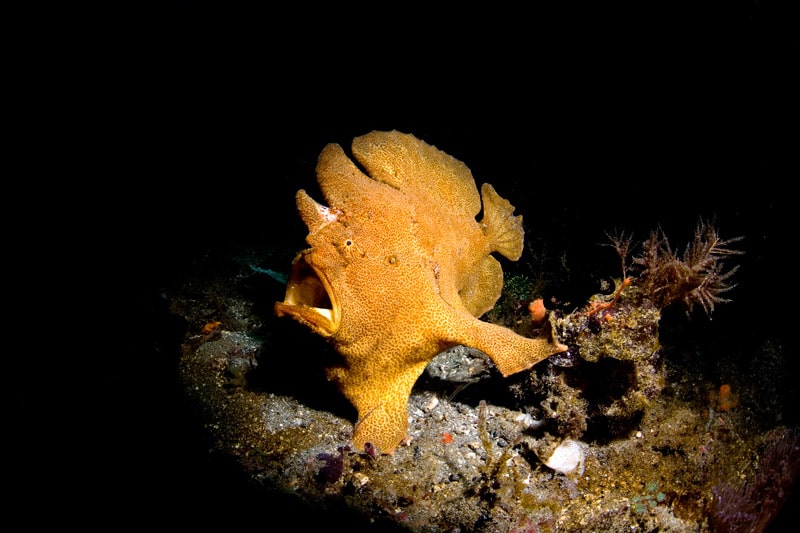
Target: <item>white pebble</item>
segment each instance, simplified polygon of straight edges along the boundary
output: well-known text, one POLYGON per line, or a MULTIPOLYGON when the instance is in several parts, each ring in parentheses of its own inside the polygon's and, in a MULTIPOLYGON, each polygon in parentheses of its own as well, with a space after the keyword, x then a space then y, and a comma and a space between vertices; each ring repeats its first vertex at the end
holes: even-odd
POLYGON ((557 472, 564 474, 570 474, 580 467, 579 475, 583 474, 584 459, 585 459, 583 450, 581 446, 577 441, 571 440, 565 440, 555 449, 550 457, 544 464, 557 472))

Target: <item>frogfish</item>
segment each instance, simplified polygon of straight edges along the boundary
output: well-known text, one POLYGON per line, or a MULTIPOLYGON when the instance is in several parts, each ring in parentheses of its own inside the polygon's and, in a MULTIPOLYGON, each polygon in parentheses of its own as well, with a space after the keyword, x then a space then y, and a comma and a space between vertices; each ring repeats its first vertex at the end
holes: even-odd
POLYGON ((558 342, 551 328, 543 337, 529 338, 480 319, 499 299, 503 285, 503 270, 494 253, 516 262, 523 252, 524 235, 521 215, 514 215, 514 207, 485 182, 478 193, 472 173, 464 163, 412 135, 395 131, 373 131, 352 140, 352 160, 337 143, 328 144, 320 153, 316 168, 317 182, 327 205, 317 202, 302 188, 295 195, 299 215, 308 229, 307 247, 294 258, 283 301, 275 303, 275 314, 293 318, 329 340, 342 357, 340 364, 326 370, 329 379, 334 380, 358 413, 352 438, 357 451, 374 450, 390 455, 407 435, 408 401, 415 382, 435 355, 455 345, 473 347, 487 354, 503 377, 522 371, 568 347, 558 342))

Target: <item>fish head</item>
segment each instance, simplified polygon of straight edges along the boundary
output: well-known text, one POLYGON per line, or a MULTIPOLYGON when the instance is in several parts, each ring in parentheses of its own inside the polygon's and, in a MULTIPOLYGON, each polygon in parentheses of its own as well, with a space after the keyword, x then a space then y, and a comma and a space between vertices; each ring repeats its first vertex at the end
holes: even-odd
POLYGON ((351 232, 341 218, 343 213, 316 202, 303 190, 299 190, 296 196, 297 207, 301 217, 309 230, 307 241, 312 247, 302 251, 294 258, 286 289, 284 300, 275 304, 275 311, 280 316, 287 315, 304 324, 323 337, 333 337, 338 330, 341 322, 341 305, 342 297, 337 289, 342 284, 338 283, 351 255, 348 244, 352 246, 351 232))

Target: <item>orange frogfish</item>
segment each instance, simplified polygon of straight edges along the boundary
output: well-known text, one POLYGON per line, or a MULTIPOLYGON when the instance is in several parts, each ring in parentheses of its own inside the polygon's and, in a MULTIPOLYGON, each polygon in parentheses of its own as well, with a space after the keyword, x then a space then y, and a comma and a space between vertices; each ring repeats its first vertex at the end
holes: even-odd
POLYGON ((456 344, 477 348, 488 355, 504 377, 523 370, 567 348, 555 339, 552 329, 542 338, 526 338, 498 325, 479 320, 499 300, 504 276, 494 252, 516 261, 523 252, 522 217, 513 215, 514 207, 498 195, 490 184, 483 184, 479 195, 472 173, 465 164, 412 135, 394 131, 375 131, 353 139, 352 153, 359 166, 350 159, 338 144, 329 144, 321 151, 316 169, 319 186, 328 206, 317 202, 302 189, 295 194, 298 211, 309 232, 306 240, 309 246, 294 259, 283 302, 274 304, 278 316, 289 316, 330 340, 343 359, 343 365, 328 369, 328 374, 358 411, 353 438, 357 450, 375 449, 391 454, 406 436, 408 420, 408 400, 413 386, 433 356, 456 344), (482 208, 482 219, 475 220, 482 208))

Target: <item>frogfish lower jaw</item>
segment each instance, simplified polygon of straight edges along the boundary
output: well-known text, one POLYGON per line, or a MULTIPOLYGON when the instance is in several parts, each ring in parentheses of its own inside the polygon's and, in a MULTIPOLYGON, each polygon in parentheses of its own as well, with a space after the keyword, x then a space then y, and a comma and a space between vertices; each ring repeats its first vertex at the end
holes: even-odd
POLYGON ((278 316, 288 316, 306 325, 319 334, 325 337, 329 337, 335 334, 339 327, 341 319, 340 309, 329 284, 325 276, 307 262, 302 251, 294 260, 287 286, 284 301, 275 303, 275 311, 278 316))

